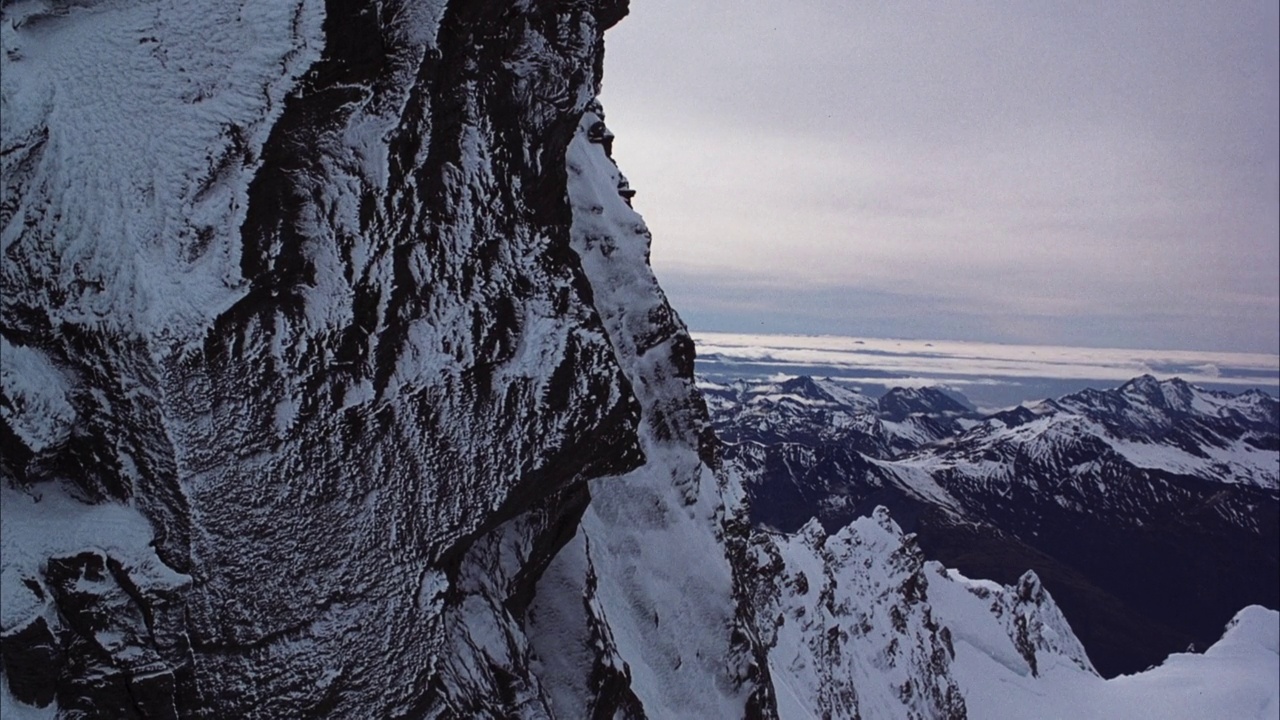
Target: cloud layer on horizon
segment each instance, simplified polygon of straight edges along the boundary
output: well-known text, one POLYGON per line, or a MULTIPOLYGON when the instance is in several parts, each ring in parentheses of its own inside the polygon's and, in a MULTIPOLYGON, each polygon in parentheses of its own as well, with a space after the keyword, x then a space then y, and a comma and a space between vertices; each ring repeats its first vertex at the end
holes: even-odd
POLYGON ((831 336, 742 334, 693 332, 701 366, 764 366, 771 369, 791 367, 796 375, 809 374, 817 367, 829 374, 837 370, 844 381, 900 385, 906 384, 985 385, 1028 379, 1123 382, 1147 373, 1163 380, 1177 376, 1192 384, 1236 386, 1280 386, 1280 356, 1257 353, 1209 352, 1021 345, 969 342, 884 339, 831 336))

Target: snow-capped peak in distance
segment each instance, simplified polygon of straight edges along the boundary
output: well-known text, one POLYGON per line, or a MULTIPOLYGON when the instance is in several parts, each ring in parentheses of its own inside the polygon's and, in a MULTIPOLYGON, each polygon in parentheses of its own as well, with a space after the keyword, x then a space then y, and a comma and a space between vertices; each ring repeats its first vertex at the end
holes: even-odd
POLYGON ((894 387, 878 398, 877 404, 883 418, 895 422, 901 422, 911 415, 919 413, 935 415, 962 415, 971 414, 973 410, 946 393, 934 387, 908 388, 894 387))
MULTIPOLYGON (((1275 545, 1280 541, 1280 425, 1277 400, 1256 390, 1237 394, 1206 390, 1180 380, 1145 377, 1109 390, 1088 390, 987 415, 957 411, 949 399, 920 407, 897 423, 884 414, 880 403, 830 379, 702 381, 713 419, 724 442, 726 463, 742 475, 755 525, 792 532, 816 517, 830 533, 881 504, 888 505, 931 555, 964 571, 1011 582, 1030 567, 1053 589, 1069 617, 1095 617, 1079 630, 1104 675, 1137 671, 1190 644, 1208 645, 1235 611, 1248 604, 1277 605, 1275 545), (825 403, 813 402, 814 388, 824 389, 825 403)), ((919 396, 890 390, 885 397, 919 396)))
POLYGON ((946 394, 933 388, 891 390, 879 399, 868 397, 841 383, 827 379, 802 376, 774 382, 741 380, 727 384, 703 382, 699 385, 714 417, 723 419, 732 416, 735 421, 719 423, 717 430, 727 442, 768 440, 808 433, 831 442, 845 440, 857 443, 870 443, 865 449, 869 455, 887 457, 952 435, 962 429, 975 414, 946 394))
POLYGON ((977 446, 998 452, 1010 442, 1021 443, 1031 455, 1051 453, 1056 444, 1086 442, 1094 437, 1136 467, 1191 475, 1211 481, 1250 484, 1273 490, 1280 489, 1280 463, 1276 462, 1280 444, 1280 401, 1254 389, 1237 395, 1202 389, 1176 378, 1160 381, 1148 375, 1136 378, 1113 390, 1086 390, 1058 399, 1025 404, 1022 408, 994 415, 956 440, 957 452, 972 455, 977 446))

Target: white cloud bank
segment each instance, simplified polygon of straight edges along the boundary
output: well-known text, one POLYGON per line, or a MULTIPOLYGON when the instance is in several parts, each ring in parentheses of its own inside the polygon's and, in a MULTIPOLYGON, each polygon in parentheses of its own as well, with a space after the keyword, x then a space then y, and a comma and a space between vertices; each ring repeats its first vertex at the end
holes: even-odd
POLYGON ((893 385, 913 384, 982 385, 1023 378, 1122 382, 1146 373, 1163 380, 1176 376, 1194 384, 1256 386, 1280 385, 1280 355, 1253 353, 1095 348, 946 341, 907 340, 801 335, 764 335, 696 332, 692 333, 702 362, 796 367, 797 374, 806 374, 806 368, 820 367, 848 373, 847 382, 887 383, 874 375, 891 372, 893 385))

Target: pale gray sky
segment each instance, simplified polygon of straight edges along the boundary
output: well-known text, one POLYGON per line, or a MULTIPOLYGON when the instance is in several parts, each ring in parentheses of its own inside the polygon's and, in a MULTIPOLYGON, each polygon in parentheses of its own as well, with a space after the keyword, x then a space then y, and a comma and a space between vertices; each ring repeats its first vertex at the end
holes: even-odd
POLYGON ((1278 121, 1277 3, 1273 0, 1194 2, 890 2, 719 0, 632 0, 631 15, 607 34, 604 107, 617 138, 614 157, 639 193, 634 202, 654 233, 653 263, 674 304, 694 330, 822 333, 1053 344, 1279 352, 1280 339, 1280 187, 1278 121))

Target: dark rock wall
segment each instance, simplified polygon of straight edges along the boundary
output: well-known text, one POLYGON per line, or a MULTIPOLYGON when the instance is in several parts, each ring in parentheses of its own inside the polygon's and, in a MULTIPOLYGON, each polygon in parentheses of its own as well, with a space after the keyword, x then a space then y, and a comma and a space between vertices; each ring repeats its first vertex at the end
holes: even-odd
MULTIPOLYGON (((645 460, 637 434, 641 410, 603 326, 571 237, 565 151, 600 80, 603 31, 626 14, 626 2, 330 2, 323 4, 322 40, 287 95, 255 126, 228 124, 192 203, 242 182, 238 227, 198 226, 171 242, 183 272, 203 272, 222 252, 230 302, 210 304, 203 326, 152 324, 145 313, 89 321, 64 310, 94 292, 125 295, 155 278, 79 273, 56 238, 71 232, 48 210, 67 171, 41 157, 50 134, 60 139, 56 113, 6 146, 4 336, 13 346, 38 352, 66 378, 73 417, 53 442, 33 447, 21 431, 22 407, 4 415, 5 483, 26 493, 60 492, 85 503, 132 504, 150 521, 156 554, 178 581, 149 580, 125 550, 49 558, 37 588, 46 613, 62 619, 55 633, 42 618, 4 630, 5 671, 17 699, 96 717, 535 717, 549 712, 522 641, 521 621, 543 567, 570 536, 588 501, 586 479, 623 473, 645 460), (117 625, 115 653, 93 640, 117 625), (61 592, 70 577, 90 577, 77 593, 61 592)), ((655 341, 691 346, 681 326, 668 320, 655 341)), ((635 705, 623 686, 603 680, 609 706, 635 705)), ((293 23, 300 38, 318 6, 301 3, 293 23)), ((55 29, 84 19, 74 8, 48 16, 55 29)), ((88 242, 143 245, 127 233, 88 242)))
MULTIPOLYGON (((342 713, 382 706, 394 714, 415 712, 423 696, 434 694, 449 593, 431 588, 452 586, 460 559, 476 536, 594 474, 625 468, 639 460, 634 438, 637 410, 592 308, 581 270, 569 249, 563 158, 570 134, 593 89, 602 22, 588 5, 536 4, 524 11, 496 3, 452 3, 444 9, 436 39, 423 48, 397 36, 395 6, 356 9, 330 6, 326 53, 285 111, 251 191, 243 265, 253 284, 249 294, 223 318, 204 346, 211 389, 265 366, 256 388, 229 401, 213 391, 213 417, 190 445, 242 449, 231 463, 221 456, 199 470, 190 495, 203 512, 194 611, 201 687, 225 686, 227 674, 244 673, 244 683, 265 690, 253 705, 328 703, 342 713), (385 177, 361 174, 364 136, 368 125, 388 127, 385 177), (263 687, 256 664, 297 670, 278 679, 285 695, 263 687), (274 408, 297 397, 296 417, 280 431, 274 408), (369 76, 353 78, 369 48, 381 45, 384 60, 366 59, 369 76), (352 659, 378 657, 382 672, 370 677, 352 659), (269 579, 272 589, 234 581, 240 576, 269 579), (297 152, 298 146, 327 148, 317 159, 297 152), (309 315, 320 306, 328 317, 318 328, 309 315), (335 285, 315 298, 320 277, 335 285), (355 217, 341 214, 343 204, 359 207, 355 217)), ((464 715, 505 715, 503 708, 472 698, 450 698, 464 715)))

